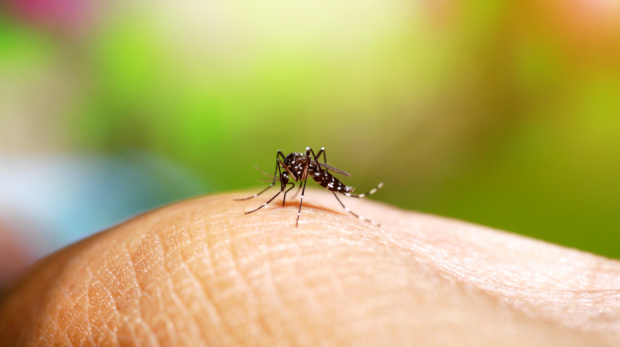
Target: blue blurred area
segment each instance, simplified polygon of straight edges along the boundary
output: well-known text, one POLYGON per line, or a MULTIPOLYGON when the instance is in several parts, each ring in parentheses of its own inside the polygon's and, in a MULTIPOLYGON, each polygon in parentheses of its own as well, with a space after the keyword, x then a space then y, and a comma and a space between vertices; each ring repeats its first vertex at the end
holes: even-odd
POLYGON ((152 154, 140 151, 135 151, 116 156, 88 156, 68 155, 36 157, 0 155, 0 219, 20 232, 18 236, 33 250, 32 255, 39 257, 94 233, 117 224, 131 217, 166 203, 210 191, 208 185, 187 170, 152 154))

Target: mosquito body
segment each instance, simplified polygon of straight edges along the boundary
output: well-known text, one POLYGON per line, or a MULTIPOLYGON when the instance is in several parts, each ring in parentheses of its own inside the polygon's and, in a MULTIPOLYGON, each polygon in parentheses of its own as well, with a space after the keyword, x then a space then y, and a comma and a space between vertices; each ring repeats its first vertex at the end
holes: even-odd
MULTIPOLYGON (((294 152, 285 157, 279 149, 276 158, 276 165, 274 174, 272 178, 270 186, 258 193, 250 197, 236 200, 247 200, 258 196, 274 186, 276 182, 280 182, 280 191, 268 201, 264 204, 255 209, 244 213, 248 214, 256 211, 266 206, 283 192, 284 194, 282 205, 284 206, 287 193, 296 186, 294 182, 299 182, 299 188, 296 194, 301 190, 302 192, 296 224, 298 226, 299 219, 306 186, 308 178, 312 178, 320 185, 326 189, 331 191, 342 207, 354 216, 378 226, 379 224, 354 213, 341 202, 336 193, 340 193, 346 196, 358 198, 362 198, 375 192, 382 187, 382 183, 367 193, 357 195, 352 193, 354 188, 346 185, 339 181, 330 171, 350 177, 348 173, 328 165, 324 148, 321 148, 317 155, 310 147, 307 147, 305 154, 294 152), (322 153, 324 162, 319 162, 322 153)), ((272 175, 262 172, 270 177, 272 175)))

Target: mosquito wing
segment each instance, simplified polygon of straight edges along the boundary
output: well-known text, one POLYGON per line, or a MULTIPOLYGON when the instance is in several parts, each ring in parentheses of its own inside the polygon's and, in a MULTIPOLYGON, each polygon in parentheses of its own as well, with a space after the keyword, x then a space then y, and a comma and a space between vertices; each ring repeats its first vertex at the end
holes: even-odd
POLYGON ((330 171, 341 174, 348 177, 350 177, 352 176, 348 173, 344 171, 333 167, 327 164, 319 162, 319 165, 324 168, 330 171))

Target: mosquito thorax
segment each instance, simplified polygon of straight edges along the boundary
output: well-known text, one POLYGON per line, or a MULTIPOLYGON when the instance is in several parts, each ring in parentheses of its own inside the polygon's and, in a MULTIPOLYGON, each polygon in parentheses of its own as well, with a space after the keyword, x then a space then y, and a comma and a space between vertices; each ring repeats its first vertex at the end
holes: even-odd
POLYGON ((296 152, 292 152, 283 160, 284 164, 288 166, 292 166, 303 162, 304 160, 304 155, 300 153, 296 152))

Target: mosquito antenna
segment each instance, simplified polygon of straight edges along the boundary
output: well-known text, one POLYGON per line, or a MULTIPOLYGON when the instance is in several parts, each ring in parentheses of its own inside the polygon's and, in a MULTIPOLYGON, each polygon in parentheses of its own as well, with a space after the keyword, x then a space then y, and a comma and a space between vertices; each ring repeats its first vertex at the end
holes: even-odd
MULTIPOLYGON (((274 179, 269 180, 263 179, 258 179, 258 181, 263 182, 272 182, 273 180, 274 179)), ((280 180, 277 176, 276 178, 276 182, 279 182, 280 180)))
POLYGON ((263 174, 269 177, 273 177, 275 176, 270 174, 268 173, 267 173, 261 169, 255 164, 254 163, 254 168, 263 174))

